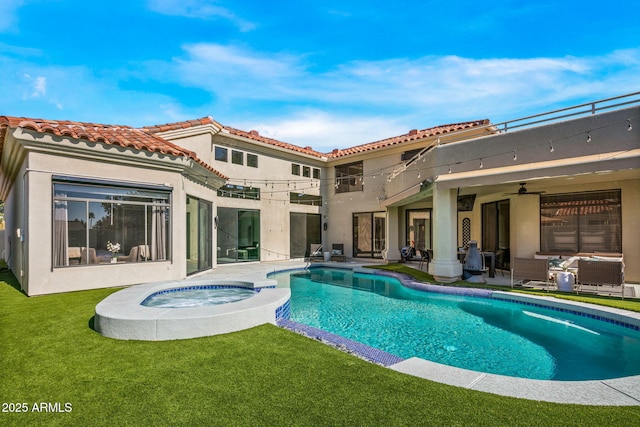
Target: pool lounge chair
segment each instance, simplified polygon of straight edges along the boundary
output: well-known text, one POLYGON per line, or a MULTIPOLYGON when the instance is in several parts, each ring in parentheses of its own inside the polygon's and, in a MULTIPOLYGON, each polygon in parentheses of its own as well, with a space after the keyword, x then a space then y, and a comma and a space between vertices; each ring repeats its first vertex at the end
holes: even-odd
POLYGON ((512 263, 511 274, 511 287, 513 288, 515 284, 520 284, 522 286, 528 286, 543 285, 547 292, 552 285, 550 280, 549 269, 549 263, 547 259, 525 258, 514 258, 512 263))
POLYGON ((342 244, 333 244, 332 246, 331 257, 331 261, 346 262, 346 256, 344 253, 344 245, 342 244))
POLYGON ((318 243, 312 243, 311 245, 310 243, 309 255, 307 259, 308 262, 320 261, 320 262, 324 260, 323 255, 322 248, 322 244, 318 243))
POLYGON ((601 287, 606 286, 610 289, 607 293, 617 292, 617 287, 620 287, 621 298, 624 298, 625 287, 624 284, 624 263, 621 261, 596 260, 578 259, 578 265, 576 293, 584 291, 583 286, 587 285, 592 285, 596 287, 595 293, 602 292, 601 287))

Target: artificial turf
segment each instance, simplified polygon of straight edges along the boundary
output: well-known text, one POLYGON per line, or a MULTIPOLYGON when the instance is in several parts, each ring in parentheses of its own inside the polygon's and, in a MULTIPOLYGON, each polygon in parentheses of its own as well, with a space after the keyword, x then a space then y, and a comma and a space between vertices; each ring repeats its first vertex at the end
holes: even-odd
POLYGON ((12 275, 5 271, 0 274, 0 394, 4 409, 14 404, 27 403, 28 412, 0 412, 0 425, 146 426, 187 425, 238 426, 297 426, 506 425, 546 426, 555 425, 640 425, 640 407, 604 407, 556 404, 509 398, 440 384, 402 374, 367 362, 323 344, 272 325, 266 325, 235 333, 189 340, 156 342, 122 341, 103 337, 92 329, 95 304, 116 290, 108 289, 29 297, 20 292, 12 275), (60 409, 54 412, 33 411, 37 408, 60 409))

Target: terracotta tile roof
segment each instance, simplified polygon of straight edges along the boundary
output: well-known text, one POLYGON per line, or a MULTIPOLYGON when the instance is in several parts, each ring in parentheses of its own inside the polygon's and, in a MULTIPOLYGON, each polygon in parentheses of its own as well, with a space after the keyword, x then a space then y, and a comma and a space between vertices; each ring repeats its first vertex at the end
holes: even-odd
POLYGON ((286 149, 316 157, 324 157, 335 158, 373 150, 389 146, 420 139, 427 137, 450 133, 457 131, 490 124, 488 119, 466 122, 444 125, 422 130, 412 130, 407 134, 389 138, 379 141, 360 145, 346 149, 336 149, 329 153, 322 153, 312 149, 312 147, 302 147, 284 142, 274 139, 262 136, 255 130, 245 131, 228 126, 223 126, 216 122, 210 117, 206 117, 199 119, 148 127, 144 128, 154 133, 180 129, 209 124, 213 124, 224 129, 231 134, 286 149))
POLYGON ((3 143, 7 127, 20 127, 38 132, 77 139, 82 139, 94 142, 120 146, 126 148, 130 148, 168 155, 176 157, 185 157, 191 159, 219 177, 224 179, 228 178, 197 157, 196 153, 178 146, 158 136, 146 129, 139 129, 126 126, 113 125, 68 121, 62 121, 15 117, 0 116, 0 147, 3 143))
POLYGON ((280 141, 259 135, 258 131, 252 130, 248 132, 233 128, 225 125, 223 129, 227 130, 230 134, 243 137, 271 145, 309 155, 317 157, 326 157, 326 155, 314 150, 310 146, 302 147, 280 141))
POLYGON ((429 137, 446 134, 476 127, 491 124, 488 119, 444 125, 421 130, 413 130, 406 134, 389 138, 374 142, 364 144, 345 149, 335 149, 327 156, 336 158, 353 154, 365 152, 416 140, 429 137))
POLYGON ((204 118, 193 120, 146 127, 145 129, 153 133, 165 132, 173 130, 186 129, 191 127, 212 124, 224 129, 233 135, 239 136, 283 148, 317 157, 323 157, 325 155, 312 149, 311 147, 301 147, 259 135, 258 131, 252 130, 248 132, 231 127, 221 125, 210 117, 204 117, 204 118))
POLYGON ((214 118, 210 117, 206 117, 198 119, 185 121, 152 126, 144 127, 144 129, 152 133, 157 133, 170 131, 175 130, 185 129, 197 126, 201 126, 210 124, 220 128, 224 127, 212 119, 214 118))

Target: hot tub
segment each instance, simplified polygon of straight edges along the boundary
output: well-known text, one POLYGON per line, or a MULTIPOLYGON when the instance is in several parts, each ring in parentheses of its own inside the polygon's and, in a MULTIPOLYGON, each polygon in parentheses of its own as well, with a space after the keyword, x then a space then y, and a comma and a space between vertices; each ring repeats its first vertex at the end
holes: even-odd
POLYGON ((96 306, 95 321, 95 329, 105 337, 127 340, 143 340, 154 341, 195 338, 233 332, 268 323, 276 324, 277 319, 288 318, 290 290, 286 288, 276 288, 276 280, 266 280, 250 282, 227 280, 198 279, 192 280, 159 282, 134 286, 117 292, 104 299, 96 306), (148 301, 154 296, 186 291, 196 289, 242 289, 251 291, 233 302, 219 300, 210 304, 191 303, 184 306, 162 306, 158 307, 141 305, 144 301, 148 301))

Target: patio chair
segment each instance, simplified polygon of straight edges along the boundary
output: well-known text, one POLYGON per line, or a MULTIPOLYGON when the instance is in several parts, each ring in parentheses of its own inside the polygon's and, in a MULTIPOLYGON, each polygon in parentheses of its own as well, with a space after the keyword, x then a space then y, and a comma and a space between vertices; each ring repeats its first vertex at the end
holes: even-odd
POLYGON ((149 258, 150 252, 149 254, 149 249, 147 245, 139 245, 131 248, 130 252, 128 256, 119 256, 117 261, 132 262, 138 262, 145 261, 149 258))
POLYGON ((81 249, 81 253, 80 264, 98 264, 100 260, 98 259, 95 248, 90 248, 82 247, 81 249))
POLYGON ((495 265, 496 269, 500 270, 503 277, 504 275, 504 270, 509 270, 510 264, 510 252, 509 248, 504 248, 502 249, 498 249, 495 253, 495 265))
POLYGON ((522 286, 531 286, 535 284, 544 285, 545 289, 548 291, 551 286, 549 271, 549 263, 547 259, 525 258, 514 258, 512 263, 511 274, 511 287, 513 288, 515 284, 519 284, 522 286))
POLYGON ((331 259, 331 261, 346 262, 346 256, 344 253, 344 244, 332 244, 331 259))
POLYGON ((420 260, 418 268, 421 270, 425 262, 428 265, 433 256, 433 251, 430 249, 417 249, 420 254, 420 260))
POLYGON ((624 282, 624 265, 622 261, 591 260, 579 259, 578 265, 576 293, 583 290, 582 287, 585 285, 595 285, 597 294, 602 286, 609 286, 614 289, 619 286, 621 290, 621 297, 624 298, 624 293, 625 289, 624 282))

